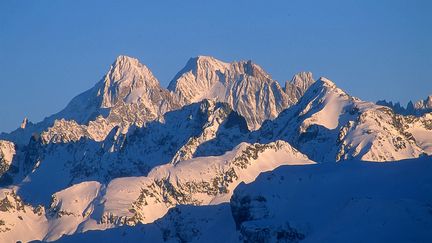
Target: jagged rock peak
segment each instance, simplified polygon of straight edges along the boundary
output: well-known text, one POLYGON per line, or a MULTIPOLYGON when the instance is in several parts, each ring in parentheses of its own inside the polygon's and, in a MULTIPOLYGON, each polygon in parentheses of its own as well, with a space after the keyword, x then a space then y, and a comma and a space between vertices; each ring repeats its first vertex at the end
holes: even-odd
POLYGON ((293 104, 283 89, 277 82, 258 65, 250 61, 242 61, 227 63, 218 60, 212 57, 200 56, 195 58, 190 59, 186 65, 174 78, 168 87, 176 96, 181 104, 188 104, 200 101, 204 99, 210 99, 215 98, 221 102, 225 102, 232 106, 232 108, 247 119, 249 129, 258 129, 264 120, 275 118, 279 112, 293 104))
MULTIPOLYGON (((246 61, 242 61, 227 63, 210 56, 198 56, 189 59, 184 68, 179 72, 175 76, 167 88, 172 91, 176 91, 183 88, 184 85, 190 86, 195 84, 209 88, 220 79, 217 75, 228 75, 232 76, 245 75, 255 77, 260 80, 267 79, 271 79, 271 76, 263 70, 264 69, 250 60, 246 61), (190 76, 194 76, 193 83, 185 82, 185 80, 191 80, 190 76)), ((231 82, 240 81, 242 79, 230 79, 231 82)))
POLYGON ((266 73, 263 68, 251 61, 242 61, 227 63, 218 60, 212 57, 199 56, 195 58, 190 59, 186 65, 174 78, 167 88, 175 94, 181 104, 188 104, 200 101, 206 99, 216 98, 219 102, 225 102, 232 106, 234 110, 246 118, 249 128, 253 130, 258 129, 264 120, 275 118, 280 112, 297 101, 289 98, 281 86, 266 73))
POLYGON ((311 72, 300 72, 296 74, 295 74, 291 80, 292 81, 287 81, 285 84, 285 91, 288 96, 293 104, 297 102, 304 94, 306 91, 315 81, 311 72))
POLYGON ((131 57, 121 55, 116 58, 115 62, 111 65, 110 69, 103 79, 103 86, 98 90, 98 95, 103 97, 102 105, 101 107, 106 108, 113 107, 120 99, 127 103, 133 103, 143 96, 143 94, 153 89, 158 90, 160 87, 159 81, 155 78, 150 69, 136 59, 131 57))
POLYGON ((415 103, 414 107, 417 109, 432 109, 432 95, 429 95, 425 100, 421 100, 415 103))
POLYGON ((255 77, 261 80, 269 79, 273 79, 271 77, 262 67, 255 63, 250 60, 246 61, 243 61, 235 62, 232 64, 235 70, 243 74, 243 73, 250 76, 255 77))
POLYGON ((124 55, 119 55, 114 62, 113 65, 122 65, 126 64, 139 65, 140 63, 138 59, 136 58, 124 55))
POLYGON ((393 103, 392 101, 380 100, 376 102, 376 104, 389 107, 399 114, 406 115, 422 116, 422 115, 427 113, 432 112, 432 95, 430 95, 424 100, 420 100, 415 103, 411 101, 409 101, 406 107, 406 108, 398 102, 393 103))
POLYGON ((196 56, 198 57, 189 58, 191 59, 187 62, 190 63, 195 63, 199 65, 210 65, 223 67, 227 67, 229 64, 220 60, 217 59, 211 56, 196 56))
POLYGON ((300 73, 295 74, 290 82, 290 83, 295 85, 296 86, 305 90, 315 81, 313 78, 313 74, 310 72, 298 72, 300 73))
POLYGON ((258 65, 251 60, 246 60, 236 61, 229 63, 219 60, 211 56, 199 56, 190 58, 185 67, 188 67, 188 69, 206 69, 221 70, 230 68, 234 71, 252 76, 256 76, 259 72, 260 74, 264 74, 270 78, 270 75, 265 72, 263 68, 258 65))
POLYGON ((27 125, 28 121, 27 117, 25 117, 22 122, 20 126, 21 129, 25 129, 27 125))
POLYGON ((209 56, 196 56, 198 57, 193 57, 189 59, 184 67, 177 73, 168 86, 168 90, 175 91, 180 88, 177 86, 190 85, 194 84, 185 84, 181 81, 183 76, 193 76, 197 77, 205 75, 202 73, 213 73, 217 71, 224 70, 228 68, 229 64, 221 61, 213 57, 209 56))
POLYGON ((106 76, 110 79, 105 79, 105 81, 109 81, 113 83, 123 83, 125 82, 130 84, 135 80, 131 80, 131 78, 141 78, 137 81, 141 81, 150 82, 154 84, 158 84, 159 83, 152 73, 148 67, 141 63, 140 63, 138 59, 122 55, 119 55, 116 59, 111 66, 106 76))

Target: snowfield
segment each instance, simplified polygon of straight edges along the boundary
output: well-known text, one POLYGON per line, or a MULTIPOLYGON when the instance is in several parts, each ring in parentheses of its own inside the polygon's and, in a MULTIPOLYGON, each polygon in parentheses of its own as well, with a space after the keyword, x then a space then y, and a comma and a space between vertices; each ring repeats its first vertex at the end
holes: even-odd
POLYGON ((428 242, 432 240, 432 203, 432 178, 430 174, 432 167, 432 159, 427 157, 420 159, 414 159, 388 163, 372 163, 356 161, 347 161, 336 164, 330 163, 300 166, 283 166, 273 171, 261 175, 257 180, 250 184, 242 184, 236 189, 231 201, 233 215, 244 239, 255 241, 259 239, 275 239, 281 235, 280 231, 288 231, 283 234, 288 237, 297 232, 298 239, 307 242, 428 242))
POLYGON ((140 241, 163 242, 177 242, 181 241, 194 242, 219 242, 222 235, 225 242, 240 242, 244 241, 257 242, 269 241, 306 242, 427 242, 432 241, 432 178, 430 174, 432 162, 429 158, 407 160, 390 163, 372 163, 356 161, 347 161, 336 164, 332 163, 305 165, 290 165, 282 166, 273 171, 261 174, 254 182, 248 184, 242 183, 235 191, 230 203, 205 206, 178 206, 172 209, 163 217, 153 223, 131 227, 125 226, 102 231, 89 231, 61 238, 58 242, 91 242, 103 240, 107 242, 135 242, 140 241))

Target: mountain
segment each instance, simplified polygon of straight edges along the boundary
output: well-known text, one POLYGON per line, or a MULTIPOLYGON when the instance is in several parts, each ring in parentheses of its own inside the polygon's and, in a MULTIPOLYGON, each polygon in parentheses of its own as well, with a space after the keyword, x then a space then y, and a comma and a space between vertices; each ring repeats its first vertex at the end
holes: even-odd
POLYGON ((251 144, 243 143, 239 145, 232 151, 217 157, 202 157, 182 161, 175 164, 167 164, 155 167, 146 177, 124 177, 113 180, 106 187, 98 182, 90 180, 76 184, 53 194, 50 205, 32 206, 24 203, 21 197, 12 189, 4 189, 0 190, 3 199, 0 203, 0 216, 3 220, 0 228, 3 241, 29 240, 34 239, 54 241, 63 235, 95 229, 104 229, 126 224, 133 225, 140 223, 150 223, 165 215, 169 209, 179 204, 206 205, 228 202, 235 187, 241 182, 251 183, 261 172, 272 170, 282 164, 311 164, 312 162, 285 142, 278 141, 268 144, 251 144), (25 226, 15 227, 14 225, 21 225, 21 221, 25 222, 25 226), (33 229, 22 235, 23 231, 33 229))
POLYGON ((414 108, 417 110, 427 110, 431 111, 432 109, 432 95, 429 95, 425 100, 421 100, 419 101, 414 104, 414 108))
POLYGON ((99 241, 108 239, 112 241, 156 241, 187 242, 214 241, 222 235, 227 242, 250 241, 314 242, 324 240, 348 241, 350 234, 363 241, 378 240, 410 239, 427 241, 431 238, 427 230, 430 225, 427 205, 431 204, 429 170, 432 151, 432 112, 414 116, 398 114, 390 108, 352 97, 325 77, 315 82, 310 72, 297 73, 283 88, 257 65, 249 61, 225 63, 210 57, 192 58, 183 70, 178 73, 167 89, 163 88, 147 67, 134 58, 119 56, 105 76, 92 88, 74 98, 63 110, 38 123, 31 123, 26 118, 15 132, 1 135, 0 146, 0 242, 39 241, 99 241), (353 216, 360 229, 356 228, 349 215, 353 216), (393 163, 369 163, 386 161, 393 163), (362 220, 365 214, 370 220, 362 220), (380 227, 386 231, 377 232, 380 227))
POLYGON ((297 103, 299 99, 303 96, 306 91, 315 81, 313 77, 311 72, 301 72, 293 76, 292 81, 286 82, 285 87, 285 91, 292 101, 293 104, 297 103))
POLYGON ((310 73, 305 73, 297 75, 289 85, 287 94, 275 79, 274 79, 259 66, 251 61, 244 61, 229 63, 222 62, 212 57, 200 56, 195 58, 191 58, 186 65, 173 79, 167 88, 174 93, 182 104, 187 104, 199 101, 203 99, 215 99, 221 102, 227 103, 236 111, 246 119, 249 129, 254 130, 258 129, 265 120, 274 118, 283 110, 296 102, 303 92, 313 81, 310 73))
POLYGON ((391 109, 368 102, 362 101, 349 95, 339 88, 331 81, 325 78, 321 78, 311 85, 297 104, 285 110, 275 120, 264 123, 261 129, 255 133, 256 141, 261 142, 266 142, 274 140, 285 140, 315 161, 336 161, 356 158, 369 161, 391 161, 418 157, 424 154, 431 154, 430 146, 432 141, 430 138, 425 140, 425 136, 432 134, 431 119, 431 113, 420 117, 404 116, 394 113, 391 109))
POLYGON ((155 166, 169 163, 174 164, 193 157, 208 154, 223 154, 227 147, 236 146, 232 142, 248 132, 245 120, 237 114, 227 105, 208 100, 204 100, 164 114, 160 121, 153 121, 148 123, 143 127, 132 127, 124 134, 116 126, 103 141, 96 141, 81 134, 72 133, 77 129, 64 124, 72 123, 77 126, 75 122, 68 122, 64 120, 57 120, 55 125, 42 133, 37 140, 32 139, 23 156, 16 163, 20 170, 7 172, 8 179, 19 185, 18 194, 25 200, 34 204, 48 205, 52 194, 80 182, 91 180, 106 183, 115 178, 120 177, 145 175, 155 166), (201 146, 201 150, 196 149, 201 146))
POLYGON ((295 166, 291 165, 281 166, 272 171, 260 174, 253 183, 240 183, 234 191, 230 202, 208 206, 180 205, 171 209, 161 218, 150 224, 127 225, 103 230, 91 230, 62 237, 57 242, 97 242, 102 240, 110 242, 219 242, 221 237, 227 242, 381 242, 389 240, 393 242, 427 242, 432 241, 430 209, 432 181, 430 175, 431 166, 430 159, 423 158, 389 163, 373 163, 354 161, 347 161, 343 163, 309 164, 295 166))
POLYGON ((2 140, 0 140, 0 177, 6 172, 10 169, 13 159, 16 153, 15 145, 11 142, 2 140))
MULTIPOLYGON (((19 180, 23 178, 42 160, 45 145, 52 143, 73 143, 76 148, 74 153, 90 146, 92 151, 96 152, 97 146, 87 145, 94 141, 102 143, 113 129, 118 130, 118 135, 127 133, 130 127, 141 127, 148 122, 161 119, 167 111, 178 109, 180 105, 176 103, 168 90, 160 86, 158 81, 147 67, 134 58, 123 56, 118 56, 105 76, 92 88, 73 98, 65 108, 59 112, 46 118, 42 121, 36 124, 29 122, 26 117, 18 129, 8 134, 4 133, 0 134, 0 138, 8 141, 21 149, 17 149, 14 169, 4 175, 0 175, 0 184, 10 184, 14 177, 19 180), (78 145, 84 143, 81 139, 89 139, 86 145, 78 145), (36 145, 40 141, 40 145, 36 145)), ((96 156, 98 160, 102 160, 95 155, 90 154, 89 156, 96 156)), ((95 160, 87 161, 90 165, 95 160)), ((63 145, 52 145, 59 147, 63 145)))
POLYGON ((420 100, 415 103, 411 102, 413 101, 408 102, 407 106, 406 108, 402 106, 401 106, 399 102, 394 103, 390 101, 382 100, 377 101, 377 104, 380 105, 386 106, 391 108, 396 112, 403 115, 408 115, 421 116, 427 113, 428 113, 432 112, 432 95, 430 95, 424 100, 420 100))
POLYGON ((58 128, 64 130, 70 129, 74 126, 77 130, 76 133, 83 133, 95 140, 102 141, 112 128, 119 126, 124 130, 133 125, 141 127, 145 123, 156 119, 166 112, 181 107, 173 99, 168 90, 160 86, 159 82, 145 65, 141 64, 137 59, 125 56, 119 56, 110 67, 108 72, 103 77, 94 87, 73 98, 63 110, 51 116, 36 124, 28 123, 26 118, 21 127, 9 134, 1 134, 0 138, 12 141, 18 144, 26 145, 33 134, 41 132, 54 125, 63 125, 68 124, 68 127, 58 128), (69 122, 55 124, 56 120, 61 120, 61 118, 69 122))

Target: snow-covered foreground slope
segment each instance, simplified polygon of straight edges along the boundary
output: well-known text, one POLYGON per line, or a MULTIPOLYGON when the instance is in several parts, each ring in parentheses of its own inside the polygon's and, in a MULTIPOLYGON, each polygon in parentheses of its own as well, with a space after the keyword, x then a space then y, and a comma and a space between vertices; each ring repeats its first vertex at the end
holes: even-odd
POLYGON ((175 164, 169 164, 157 167, 151 171, 147 177, 135 178, 120 178, 112 181, 107 187, 104 219, 114 223, 120 220, 126 220, 126 223, 151 222, 165 214, 169 208, 178 204, 186 204, 199 205, 216 204, 228 201, 234 188, 241 182, 252 182, 261 172, 271 170, 283 164, 309 164, 313 162, 308 159, 285 142, 279 141, 268 144, 252 144, 243 143, 239 145, 232 151, 218 157, 201 157, 179 162, 175 164), (114 196, 117 200, 109 200, 114 196), (122 219, 118 217, 127 217, 122 219))
POLYGON ((274 240, 283 238, 307 242, 432 242, 432 157, 389 163, 371 163, 347 161, 336 164, 330 163, 302 166, 283 166, 273 171, 262 175, 254 182, 248 185, 242 184, 236 189, 231 201, 232 212, 238 228, 244 239, 257 242, 261 239, 274 240))
POLYGON ((48 207, 40 206, 33 206, 24 202, 12 189, 0 189, 0 200, 0 242, 15 242, 19 240, 23 242, 27 242, 33 240, 54 240, 64 234, 71 234, 75 232, 80 223, 82 223, 94 209, 92 203, 96 198, 100 192, 101 184, 93 181, 88 181, 73 186, 64 190, 55 193, 52 197, 51 205, 48 207))
POLYGON ((206 206, 178 206, 172 209, 162 218, 153 223, 131 227, 126 226, 99 231, 89 231, 63 237, 57 242, 95 242, 99 241, 112 242, 196 242, 251 242, 403 242, 430 242, 432 238, 432 178, 429 174, 432 170, 432 159, 426 158, 414 159, 389 163, 371 163, 355 161, 347 161, 339 163, 326 163, 310 165, 282 166, 271 172, 263 173, 253 182, 248 184, 242 183, 236 189, 230 203, 206 206))
POLYGON ((79 233, 69 236, 64 236, 55 242, 70 242, 111 242, 115 243, 120 242, 222 242, 238 242, 239 234, 235 229, 235 223, 232 217, 229 202, 217 205, 202 206, 180 205, 172 209, 162 218, 153 223, 144 225, 140 224, 133 227, 125 226, 109 229, 102 231, 88 231, 84 233, 79 233))
POLYGON ((97 182, 84 182, 72 186, 54 194, 49 207, 25 205, 12 189, 4 189, 0 208, 6 209, 0 211, 0 217, 4 219, 0 239, 11 240, 22 240, 21 231, 34 226, 39 229, 25 235, 25 240, 34 239, 55 240, 63 235, 94 229, 104 229, 121 225, 134 225, 138 223, 150 223, 166 214, 170 208, 180 204, 195 205, 209 205, 227 202, 236 186, 241 182, 251 183, 261 172, 272 170, 281 165, 312 164, 313 162, 282 140, 268 144, 251 144, 243 143, 239 145, 232 151, 217 157, 201 157, 156 167, 145 177, 126 177, 113 180, 105 187, 97 182), (25 219, 20 219, 21 215, 25 215, 25 219), (21 206, 7 206, 16 204, 21 206))

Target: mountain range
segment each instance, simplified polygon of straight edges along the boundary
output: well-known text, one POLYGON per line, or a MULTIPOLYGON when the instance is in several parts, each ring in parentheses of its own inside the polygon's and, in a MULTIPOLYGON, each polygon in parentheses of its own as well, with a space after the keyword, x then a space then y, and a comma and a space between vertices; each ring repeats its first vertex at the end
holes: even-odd
POLYGON ((393 240, 403 242, 426 242, 432 240, 432 175, 432 97, 402 110, 385 100, 375 103, 361 100, 348 94, 326 77, 315 80, 310 72, 300 72, 282 86, 258 65, 250 61, 224 62, 208 56, 192 57, 165 88, 145 65, 133 57, 119 56, 106 73, 93 87, 73 98, 63 110, 34 124, 26 119, 13 133, 0 133, 0 241, 5 242, 27 241, 92 242, 97 241, 220 242, 217 237, 224 236, 225 242, 356 242, 393 240))
POLYGON ((407 106, 406 107, 402 106, 399 102, 394 103, 390 101, 390 102, 383 100, 378 101, 377 104, 390 107, 391 108, 396 112, 405 115, 413 115, 418 116, 423 115, 423 114, 432 112, 432 95, 430 95, 424 100, 420 100, 414 103, 412 101, 408 102, 407 106))

